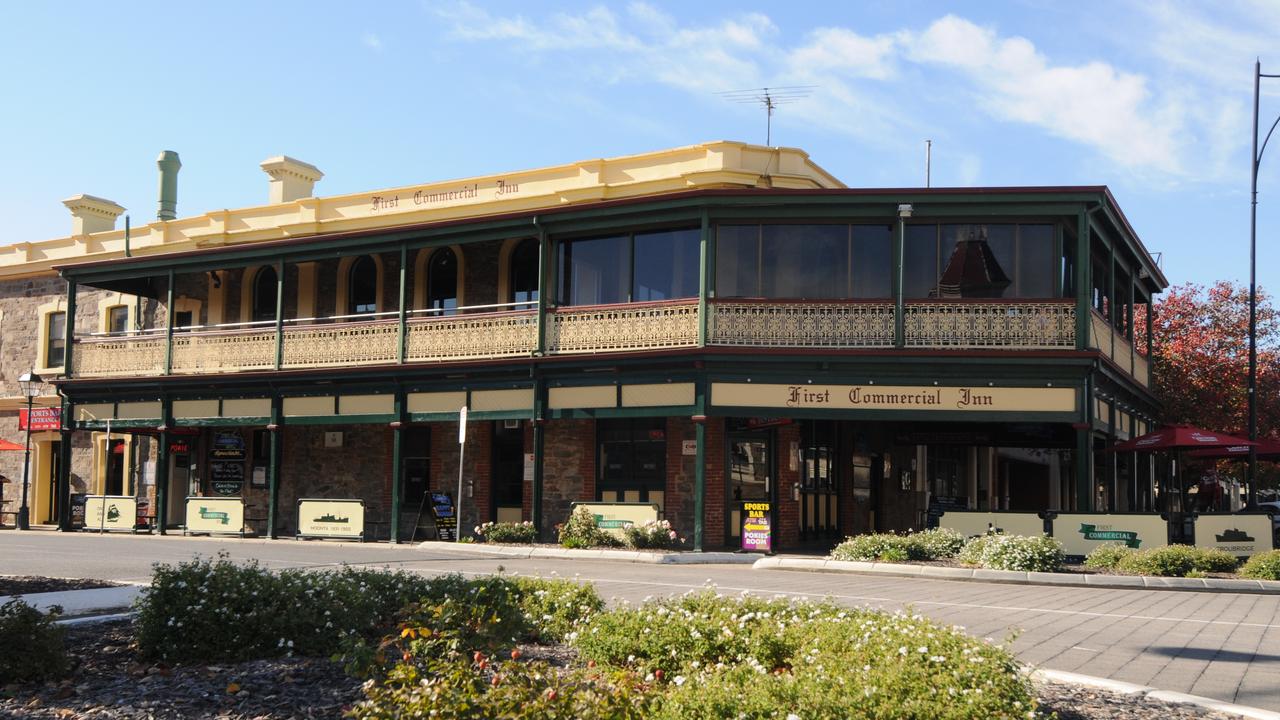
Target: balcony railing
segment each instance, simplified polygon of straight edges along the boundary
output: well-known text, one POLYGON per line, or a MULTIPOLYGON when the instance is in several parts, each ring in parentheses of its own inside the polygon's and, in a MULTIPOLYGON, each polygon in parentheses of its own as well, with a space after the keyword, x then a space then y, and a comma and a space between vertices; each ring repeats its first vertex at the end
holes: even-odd
POLYGON ((1004 300, 992 301, 971 299, 960 301, 915 301, 906 303, 904 319, 905 333, 904 343, 907 347, 920 348, 993 349, 1018 350, 1041 349, 1072 349, 1076 347, 1075 309, 1074 300, 1013 302, 1004 300))
POLYGON ((681 300, 673 302, 652 302, 617 305, 560 308, 548 314, 548 345, 551 352, 559 354, 649 350, 698 346, 699 332, 698 301, 681 300))
POLYGON ((708 339, 709 344, 728 346, 797 348, 857 348, 890 347, 894 346, 894 306, 892 302, 789 302, 773 300, 716 301, 712 306, 708 339))
POLYGON ((1090 346, 1097 349, 1109 358, 1125 372, 1130 374, 1141 385, 1146 386, 1150 385, 1150 369, 1149 360, 1136 350, 1134 346, 1108 323, 1103 316, 1096 311, 1090 311, 1090 325, 1091 329, 1090 346))
MULTIPOLYGON (((415 311, 405 321, 403 339, 396 313, 288 320, 281 327, 278 347, 275 321, 211 327, 175 328, 169 372, 186 375, 289 369, 388 365, 400 362, 419 363, 532 356, 538 348, 538 314, 526 305, 491 305, 456 309, 415 311)), ((707 303, 706 346, 829 350, 891 348, 895 346, 894 305, 884 300, 812 301, 737 299, 707 303)), ((964 301, 911 301, 905 305, 903 346, 914 349, 995 349, 999 350, 1074 349, 1076 344, 1074 301, 964 301)), ((545 314, 545 351, 557 355, 638 352, 700 347, 700 314, 696 299, 555 308, 545 314)), ((165 330, 85 338, 74 343, 72 376, 87 378, 159 375, 165 372, 166 334, 165 330)), ((1094 315, 1094 342, 1142 382, 1146 375, 1146 362, 1094 315)))

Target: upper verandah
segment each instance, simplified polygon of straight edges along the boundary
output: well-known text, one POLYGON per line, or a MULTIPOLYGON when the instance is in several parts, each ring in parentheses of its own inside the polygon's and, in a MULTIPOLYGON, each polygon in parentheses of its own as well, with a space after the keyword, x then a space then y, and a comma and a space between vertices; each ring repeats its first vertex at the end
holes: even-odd
MULTIPOLYGON (((575 162, 558 166, 327 197, 308 197, 281 203, 212 212, 133 228, 129 240, 132 255, 150 255, 292 238, 533 211, 595 201, 645 197, 698 188, 779 188, 802 189, 845 188, 844 184, 812 161, 802 149, 772 148, 731 141, 716 141, 641 154, 575 162)), ((22 242, 0 247, 0 278, 46 273, 58 265, 112 260, 125 257, 125 231, 113 230, 36 242, 22 242)))

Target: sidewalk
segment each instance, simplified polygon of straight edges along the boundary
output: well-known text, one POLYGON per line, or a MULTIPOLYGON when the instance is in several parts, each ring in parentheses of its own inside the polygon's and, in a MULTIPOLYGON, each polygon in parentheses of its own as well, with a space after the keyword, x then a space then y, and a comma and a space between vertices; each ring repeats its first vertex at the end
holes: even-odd
POLYGON ((618 562, 691 565, 698 564, 723 564, 750 565, 762 557, 754 553, 716 552, 671 552, 616 549, 572 549, 555 546, 541 545, 493 545, 481 543, 467 543, 432 541, 423 541, 416 546, 421 549, 518 558, 577 559, 605 560, 618 562))
POLYGON ((0 604, 6 602, 12 597, 19 597, 28 604, 42 611, 47 611, 51 606, 62 606, 64 618, 70 618, 129 610, 145 586, 139 585, 126 585, 115 587, 40 593, 17 596, 0 596, 0 604))

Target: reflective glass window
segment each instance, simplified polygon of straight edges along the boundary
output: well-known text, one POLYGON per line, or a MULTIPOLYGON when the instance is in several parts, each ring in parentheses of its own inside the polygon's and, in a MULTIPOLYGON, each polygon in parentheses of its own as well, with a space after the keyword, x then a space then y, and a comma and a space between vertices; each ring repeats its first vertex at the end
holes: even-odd
POLYGON ((377 312, 377 266, 374 260, 368 256, 363 256, 356 259, 351 266, 349 277, 349 298, 346 310, 347 314, 367 314, 377 312))
POLYGON ((653 301, 673 298, 696 297, 699 289, 700 249, 700 232, 697 228, 647 233, 637 233, 634 238, 634 288, 633 301, 653 301))
POLYGON ((520 242, 512 252, 510 259, 510 282, 511 294, 510 301, 516 303, 524 303, 514 309, 527 309, 538 301, 538 288, 539 242, 534 239, 527 239, 520 242))
POLYGON ((886 225, 852 225, 852 247, 851 290, 850 297, 859 298, 892 298, 892 277, 893 269, 892 256, 893 226, 886 225))
POLYGON ((563 305, 588 305, 622 303, 629 301, 631 271, 630 252, 631 238, 625 235, 608 237, 574 240, 561 243, 558 248, 559 303, 563 305))
POLYGON ((432 316, 456 314, 458 306, 458 261, 452 248, 441 248, 431 255, 427 263, 427 287, 426 300, 427 308, 437 310, 432 316))
POLYGON ((904 235, 903 297, 909 299, 936 297, 938 272, 938 225, 906 225, 904 235))
POLYGON ((760 235, 761 229, 759 225, 731 226, 722 225, 717 228, 716 261, 716 297, 761 297, 760 274, 760 235))
POLYGON ((254 280, 253 300, 251 310, 251 319, 255 322, 262 322, 276 319, 277 275, 275 268, 271 266, 263 266, 257 273, 254 280))

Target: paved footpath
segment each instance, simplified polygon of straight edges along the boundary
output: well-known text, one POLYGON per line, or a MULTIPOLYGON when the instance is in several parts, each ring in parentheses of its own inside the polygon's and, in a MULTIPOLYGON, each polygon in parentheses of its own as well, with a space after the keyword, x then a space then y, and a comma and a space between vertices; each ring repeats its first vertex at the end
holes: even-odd
POLYGON ((677 594, 712 584, 725 593, 751 592, 832 599, 843 604, 894 609, 908 607, 940 621, 960 625, 975 635, 1001 639, 1017 634, 1012 648, 1023 661, 1036 666, 1126 681, 1280 712, 1280 596, 1198 592, 1029 586, 751 569, 743 565, 657 565, 581 560, 491 558, 402 545, 133 536, 0 531, 0 574, 94 578, 146 582, 152 562, 175 562, 224 550, 235 560, 255 558, 268 567, 322 567, 343 564, 393 567, 429 574, 456 572, 483 574, 502 568, 512 573, 568 576, 595 583, 603 597, 637 602, 649 596, 677 594))

